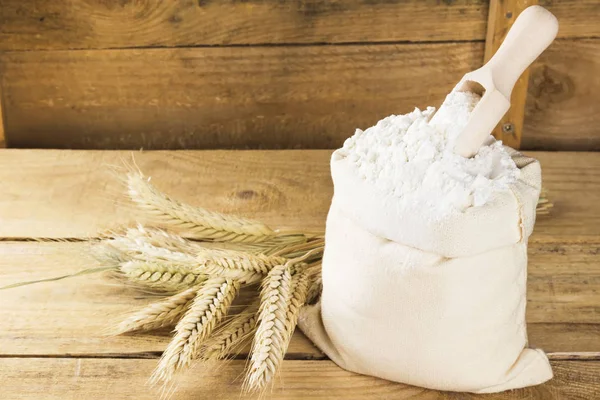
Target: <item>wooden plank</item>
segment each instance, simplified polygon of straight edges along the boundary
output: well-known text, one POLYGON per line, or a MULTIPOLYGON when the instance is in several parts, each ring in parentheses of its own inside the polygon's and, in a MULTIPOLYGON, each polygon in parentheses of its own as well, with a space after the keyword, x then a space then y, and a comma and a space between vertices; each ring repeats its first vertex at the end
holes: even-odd
POLYGON ((597 109, 600 102, 600 77, 597 72, 600 68, 600 39, 582 40, 563 40, 555 41, 533 66, 531 72, 522 147, 529 149, 562 150, 577 150, 596 151, 600 150, 600 114, 597 109))
MULTIPOLYGON (((538 0, 490 0, 488 23, 484 59, 486 63, 496 52, 504 40, 519 14, 527 7, 537 4, 538 0)), ((493 135, 498 139, 502 140, 506 144, 516 149, 520 148, 523 129, 524 112, 527 93, 529 74, 529 69, 527 69, 516 82, 511 95, 511 107, 493 131, 493 135)))
MULTIPOLYGON (((130 313, 142 308, 154 300, 143 293, 100 274, 78 278, 72 278, 58 282, 44 283, 0 291, 3 306, 0 310, 0 319, 2 323, 0 331, 0 355, 60 355, 138 357, 157 358, 166 346, 171 336, 168 331, 118 336, 107 336, 106 332, 130 313)), ((83 242, 71 243, 0 242, 0 287, 13 283, 68 274, 97 265, 89 255, 89 245, 83 242)), ((304 335, 299 332, 294 335, 287 356, 298 359, 324 357, 304 335)))
POLYGON ((528 322, 555 323, 600 323, 600 294, 597 290, 600 286, 600 242, 592 244, 538 243, 532 242, 529 246, 527 300, 528 300, 527 317, 528 322))
POLYGON ((600 325, 596 324, 552 323, 530 323, 527 324, 527 331, 531 346, 543 349, 548 352, 549 357, 555 359, 563 353, 572 360, 576 353, 582 353, 589 354, 594 352, 599 348, 600 342, 600 325), (566 352, 562 352, 561 349, 567 350, 566 352))
POLYGON ((412 111, 417 106, 439 105, 447 93, 464 73, 481 65, 483 43, 434 43, 429 44, 191 48, 130 50, 9 52, 0 54, 0 76, 4 88, 6 136, 13 147, 128 149, 233 148, 336 148, 359 127, 368 128, 384 116, 412 111))
POLYGON ((124 47, 263 44, 308 43, 342 43, 357 42, 482 40, 485 34, 486 1, 459 0, 455 1, 413 0, 399 2, 351 0, 328 2, 308 0, 222 2, 201 0, 173 1, 148 0, 131 2, 112 0, 97 2, 79 0, 29 1, 25 4, 19 0, 4 0, 0 12, 0 50, 120 48, 124 47))
MULTIPOLYGON (((107 337, 103 333, 130 312, 141 308, 153 299, 144 298, 141 293, 99 274, 1 291, 3 306, 0 310, 0 318, 3 322, 0 332, 0 355, 62 355, 66 354, 82 356, 158 357, 170 338, 167 331, 127 336, 107 337)), ((600 294, 596 288, 600 286, 600 244, 545 244, 531 243, 529 252, 528 306, 527 315, 530 344, 550 352, 600 352, 600 294)), ((69 274, 96 265, 89 256, 88 243, 67 243, 0 242, 0 287, 14 283, 69 274)), ((289 358, 318 358, 324 356, 302 335, 296 335, 288 354, 289 358)))
MULTIPOLYGON (((248 2, 182 1, 177 2, 154 0, 127 2, 113 0, 98 2, 87 2, 83 0, 64 0, 54 1, 30 0, 26 4, 18 0, 3 0, 0 12, 0 50, 123 48, 128 47, 261 44, 306 43, 339 43, 364 42, 484 40, 489 2, 461 0, 454 1, 412 0, 399 2, 354 0, 341 2, 299 1, 288 0, 275 2, 255 1, 248 2)), ((540 4, 551 10, 559 18, 561 26, 559 37, 600 37, 600 26, 597 22, 600 6, 597 0, 541 0, 540 4)))
POLYGON ((598 15, 600 15, 600 3, 596 0, 562 0, 558 1, 552 0, 539 0, 539 4, 545 7, 555 14, 559 21, 560 27, 558 35, 559 38, 581 38, 600 37, 600 25, 598 22, 598 15))
MULTIPOLYGON (((322 230, 332 195, 329 161, 331 150, 288 150, 284 151, 209 151, 135 152, 135 160, 145 174, 152 177, 157 187, 182 201, 220 211, 259 219, 275 227, 322 230)), ((0 193, 0 238, 50 237, 55 238, 83 238, 107 228, 132 223, 142 217, 134 215, 124 198, 124 190, 118 176, 109 169, 131 160, 131 152, 29 150, 7 149, 0 151, 0 179, 4 188, 0 193)), ((544 183, 555 206, 551 215, 538 218, 532 242, 598 243, 600 234, 600 157, 595 153, 561 153, 527 152, 540 160, 543 168, 544 183)))
MULTIPOLYGON (((214 151, 138 152, 134 154, 136 162, 146 175, 151 176, 156 186, 186 202, 209 207, 216 211, 234 213, 261 220, 276 227, 284 226, 301 229, 322 230, 332 194, 331 181, 328 164, 331 151, 214 151)), ((123 166, 125 161, 131 162, 132 152, 23 150, 7 149, 0 152, 0 180, 5 188, 0 193, 0 237, 9 238, 40 237, 86 237, 106 228, 134 223, 137 218, 132 207, 125 199, 123 185, 118 175, 111 171, 111 166, 123 166)))
MULTIPOLYGON (((263 397, 277 399, 409 399, 429 400, 488 399, 542 399, 546 400, 593 399, 600 391, 600 362, 588 361, 552 361, 555 377, 547 383, 533 387, 483 396, 466 393, 441 392, 395 383, 342 370, 330 361, 290 361, 283 362, 281 373, 274 385, 263 397)), ((0 378, 3 382, 3 394, 12 400, 39 398, 48 399, 127 399, 155 399, 159 397, 158 390, 147 387, 147 379, 155 366, 153 360, 75 359, 30 359, 6 358, 0 360, 0 378)), ((243 375, 244 361, 234 361, 217 369, 203 369, 199 367, 178 381, 177 399, 237 399, 250 397, 240 395, 240 386, 243 375)))

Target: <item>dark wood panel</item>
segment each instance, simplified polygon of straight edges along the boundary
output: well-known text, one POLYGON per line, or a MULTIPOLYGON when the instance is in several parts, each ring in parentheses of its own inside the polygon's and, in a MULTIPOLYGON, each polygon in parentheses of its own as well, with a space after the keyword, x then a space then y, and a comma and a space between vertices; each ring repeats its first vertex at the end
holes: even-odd
POLYGON ((423 0, 394 1, 384 0, 284 0, 276 1, 254 0, 247 1, 181 0, 143 0, 131 1, 113 0, 97 1, 75 0, 2 0, 0 10, 0 49, 7 50, 38 49, 109 48, 155 46, 225 45, 236 44, 324 43, 358 42, 484 40, 488 1, 480 0, 459 0, 455 1, 423 0))
POLYGON ((600 150, 600 39, 557 40, 532 67, 530 75, 522 149, 563 150, 600 150))
POLYGON ((15 147, 101 148, 246 148, 336 148, 358 128, 367 128, 388 114, 409 112, 416 106, 438 105, 464 73, 480 65, 483 54, 483 43, 438 43, 432 44, 208 48, 121 50, 9 52, 0 55, 7 140, 15 147))

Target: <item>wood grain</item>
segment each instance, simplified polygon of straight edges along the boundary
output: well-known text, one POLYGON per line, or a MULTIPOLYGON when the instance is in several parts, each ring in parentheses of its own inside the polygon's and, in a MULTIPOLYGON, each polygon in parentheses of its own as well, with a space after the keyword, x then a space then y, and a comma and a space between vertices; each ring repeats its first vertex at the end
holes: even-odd
MULTIPOLYGON (((330 150, 288 150, 284 151, 212 151, 134 152, 135 160, 144 173, 152 178, 157 187, 182 201, 224 212, 234 213, 262 220, 272 226, 314 230, 322 230, 332 195, 332 187, 329 169, 330 150)), ((128 151, 63 151, 6 149, 0 152, 0 179, 4 188, 0 193, 0 238, 50 237, 55 238, 78 238, 87 237, 109 227, 133 223, 139 216, 134 215, 123 195, 124 191, 118 173, 111 172, 110 167, 121 166, 133 156, 128 151)), ((541 161, 544 185, 549 191, 549 197, 555 205, 551 215, 539 217, 531 241, 542 243, 598 243, 600 234, 600 159, 597 153, 561 153, 527 152, 541 161)))
MULTIPOLYGON (((93 2, 81 0, 61 0, 53 1, 31 0, 26 3, 18 0, 3 0, 0 10, 0 50, 129 48, 136 47, 308 43, 343 43, 364 42, 485 40, 488 1, 456 1, 414 0, 396 2, 381 0, 370 1, 362 0, 330 1, 307 0, 303 1, 288 0, 273 2, 256 0, 227 2, 183 0, 178 2, 153 0, 127 2, 116 0, 93 2)), ((597 16, 600 12, 600 4, 595 0, 543 0, 539 3, 550 9, 560 19, 561 27, 558 37, 599 37, 600 31, 597 16)))
POLYGON ((483 40, 488 2, 479 0, 435 1, 410 0, 401 2, 352 0, 332 1, 305 0, 261 1, 216 1, 204 0, 162 1, 158 0, 128 1, 111 0, 103 1, 67 0, 49 1, 35 0, 24 3, 19 0, 3 0, 0 15, 0 50, 129 48, 136 47, 261 44, 307 43, 340 43, 359 42, 483 40))
MULTIPOLYGON (((486 42, 484 57, 484 62, 489 61, 499 48, 520 13, 527 7, 537 4, 538 0, 490 0, 486 42)), ((493 135, 507 145, 517 149, 521 148, 521 141, 523 133, 523 122, 525 114, 525 105, 527 93, 529 74, 529 69, 526 69, 515 84, 510 98, 511 106, 509 110, 504 116, 493 131, 493 135)))
POLYGON ((600 15, 600 3, 596 0, 539 0, 539 4, 548 9, 558 18, 560 26, 558 38, 583 38, 600 37, 600 25, 598 22, 598 15, 600 15))
POLYGON ((163 149, 190 148, 338 148, 358 127, 367 128, 388 114, 410 112, 417 106, 438 105, 463 74, 481 64, 483 47, 481 43, 438 44, 206 48, 81 51, 11 52, 0 54, 0 76, 4 90, 6 135, 12 147, 23 147, 163 149))
MULTIPOLYGON (((600 362, 588 361, 560 361, 552 362, 555 377, 547 383, 534 387, 484 396, 465 393, 440 392, 396 383, 344 371, 330 361, 290 361, 283 362, 281 374, 274 387, 262 397, 277 399, 409 399, 430 400, 501 399, 586 400, 593 399, 600 390, 600 362)), ((0 360, 0 378, 3 382, 3 394, 12 400, 37 398, 52 399, 132 399, 155 399, 159 397, 159 392, 146 386, 147 378, 154 367, 153 360, 73 359, 28 359, 6 358, 0 360)), ((244 361, 234 361, 218 369, 208 370, 197 369, 179 381, 175 398, 180 399, 228 399, 251 398, 248 396, 240 396, 240 381, 244 365, 244 361)))
MULTIPOLYGON (((0 355, 51 355, 141 357, 156 358, 165 347, 169 338, 168 331, 114 337, 105 335, 106 330, 121 321, 127 313, 137 310, 152 301, 141 293, 101 274, 97 274, 2 291, 3 306, 0 311, 3 328, 0 333, 0 355)), ((527 314, 530 344, 550 352, 589 352, 600 351, 600 293, 596 290, 600 281, 600 244, 593 245, 531 244, 529 254, 528 307, 527 314)), ((0 287, 15 283, 70 274, 96 265, 89 255, 89 244, 83 243, 0 242, 0 287)), ((286 357, 293 359, 322 358, 322 354, 302 334, 296 334, 286 357)))
POLYGON ((0 237, 11 238, 42 237, 87 237, 107 228, 133 223, 139 217, 125 197, 121 178, 124 170, 112 172, 111 167, 121 167, 134 157, 137 164, 153 181, 158 188, 192 204, 209 206, 213 210, 255 218, 277 227, 322 230, 332 194, 331 180, 328 165, 331 151, 201 151, 151 152, 60 151, 7 149, 0 152, 0 179, 5 189, 0 192, 0 237))
POLYGON ((579 40, 558 40, 553 43, 532 67, 528 94, 522 147, 530 149, 565 150, 577 150, 596 151, 600 150, 600 113, 598 107, 600 103, 600 75, 596 72, 600 71, 600 39, 579 40))

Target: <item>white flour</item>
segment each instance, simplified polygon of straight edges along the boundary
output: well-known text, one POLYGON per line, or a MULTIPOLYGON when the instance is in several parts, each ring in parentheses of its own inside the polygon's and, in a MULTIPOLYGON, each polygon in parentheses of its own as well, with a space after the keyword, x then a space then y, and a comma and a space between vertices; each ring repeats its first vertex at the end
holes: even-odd
POLYGON ((385 194, 399 198, 403 207, 418 209, 428 208, 433 218, 440 218, 451 213, 463 211, 470 207, 477 207, 486 204, 496 192, 508 190, 508 186, 519 178, 519 170, 499 141, 490 138, 474 158, 466 159, 452 152, 454 140, 466 123, 471 112, 479 100, 479 95, 458 92, 450 94, 432 119, 435 108, 429 107, 424 111, 417 109, 407 115, 393 115, 383 119, 374 126, 364 131, 359 130, 345 142, 342 151, 355 167, 358 175, 374 185, 385 194))

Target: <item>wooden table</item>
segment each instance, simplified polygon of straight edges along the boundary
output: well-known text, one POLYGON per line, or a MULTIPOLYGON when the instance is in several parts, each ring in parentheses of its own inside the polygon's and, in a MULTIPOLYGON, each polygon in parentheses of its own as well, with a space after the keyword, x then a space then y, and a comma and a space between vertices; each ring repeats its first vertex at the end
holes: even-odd
MULTIPOLYGON (((302 334, 296 333, 271 397, 276 399, 319 398, 463 399, 481 397, 492 399, 600 399, 600 153, 541 153, 529 152, 543 163, 544 183, 555 206, 551 215, 540 217, 530 243, 527 321, 531 345, 548 351, 556 377, 544 385, 502 394, 482 396, 436 392, 342 371, 315 348, 302 334)), ((123 313, 148 302, 135 292, 94 275, 0 291, 0 374, 2 399, 154 399, 160 396, 145 384, 169 338, 164 333, 103 338, 102 330, 123 313)), ((0 150, 0 285, 75 272, 86 267, 88 260, 86 239, 105 228, 133 223, 137 217, 123 195, 123 188, 114 169, 132 158, 129 152, 97 151, 0 150), (62 241, 39 243, 31 238, 56 238, 62 241)), ((322 229, 332 192, 328 163, 330 151, 192 151, 135 153, 135 161, 158 187, 181 200, 213 209, 258 218, 275 227, 322 229)), ((182 379, 176 399, 239 399, 240 378, 245 361, 240 358, 211 371, 195 370, 182 379)))

